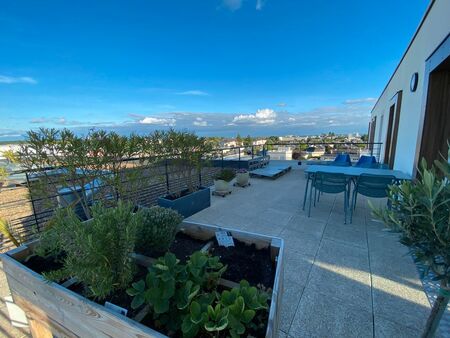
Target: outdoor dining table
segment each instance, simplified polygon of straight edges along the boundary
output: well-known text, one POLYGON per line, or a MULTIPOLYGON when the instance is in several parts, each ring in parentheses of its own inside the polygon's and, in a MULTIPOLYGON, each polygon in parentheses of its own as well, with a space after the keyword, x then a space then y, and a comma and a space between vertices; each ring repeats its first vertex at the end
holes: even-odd
POLYGON ((305 169, 305 173, 307 176, 307 180, 305 190, 303 205, 303 210, 305 209, 307 194, 308 189, 310 180, 313 178, 315 173, 318 172, 341 174, 343 174, 349 178, 356 178, 363 174, 379 175, 382 176, 389 175, 395 177, 396 181, 409 180, 413 178, 408 174, 398 170, 385 169, 344 166, 322 165, 310 165, 305 169))

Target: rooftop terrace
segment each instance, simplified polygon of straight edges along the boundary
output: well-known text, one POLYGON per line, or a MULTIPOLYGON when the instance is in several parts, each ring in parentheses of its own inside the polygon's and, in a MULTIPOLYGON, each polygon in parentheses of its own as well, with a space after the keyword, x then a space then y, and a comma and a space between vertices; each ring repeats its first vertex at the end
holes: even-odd
MULTIPOLYGON (((292 162, 293 170, 275 180, 253 178, 248 188, 233 187, 233 193, 225 197, 212 196, 212 206, 192 216, 188 220, 282 237, 285 241, 284 291, 282 302, 280 337, 415 337, 420 335, 430 311, 430 306, 416 267, 406 248, 399 244, 397 235, 384 231, 383 224, 372 219, 366 197, 359 198, 352 224, 344 224, 343 195, 324 195, 308 217, 302 209, 303 196, 306 180, 302 168, 292 162)), ((27 330, 13 330, 9 324, 3 298, 0 309, 0 336, 13 337, 27 336, 27 330)), ((5 278, 0 278, 1 296, 7 295, 8 291, 5 278)), ((375 204, 386 204, 385 200, 374 200, 375 204)))
MULTIPOLYGON (((281 320, 281 337, 347 337, 415 337, 420 335, 430 311, 430 304, 425 293, 416 267, 406 247, 398 243, 397 235, 385 231, 383 224, 372 219, 366 197, 359 199, 352 224, 344 224, 343 195, 325 195, 311 212, 310 219, 302 209, 303 195, 306 181, 303 170, 294 167, 292 171, 274 181, 263 179, 253 179, 249 188, 234 187, 233 193, 225 198, 213 196, 212 206, 190 217, 195 221, 282 237, 286 245, 283 300, 281 320)), ((386 200, 373 200, 374 204, 385 204, 386 200)))

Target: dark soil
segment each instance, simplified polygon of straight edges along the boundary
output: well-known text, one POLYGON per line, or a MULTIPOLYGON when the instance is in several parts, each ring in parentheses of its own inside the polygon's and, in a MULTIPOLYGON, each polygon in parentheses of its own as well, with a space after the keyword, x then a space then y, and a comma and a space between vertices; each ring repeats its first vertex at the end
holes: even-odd
MULTIPOLYGON (((185 262, 190 255, 196 251, 199 251, 207 242, 201 240, 195 239, 182 232, 178 232, 174 240, 169 249, 181 262, 185 262)), ((164 251, 149 250, 146 252, 141 252, 137 251, 137 253, 143 254, 148 257, 157 258, 164 256, 166 252, 164 251)))
POLYGON ((61 256, 57 257, 51 256, 45 258, 38 256, 32 256, 26 260, 21 262, 24 265, 34 271, 40 274, 54 270, 60 270, 63 266, 62 261, 63 257, 61 256))
POLYGON ((243 279, 247 280, 250 284, 255 286, 259 284, 264 286, 267 288, 272 288, 273 286, 275 274, 275 266, 271 259, 269 248, 257 250, 254 244, 248 245, 235 239, 234 240, 235 247, 227 247, 219 246, 215 241, 215 245, 211 248, 210 253, 215 256, 219 256, 222 263, 228 266, 222 277, 229 280, 239 283, 243 279))
POLYGON ((196 251, 199 251, 207 242, 201 240, 195 239, 182 232, 178 232, 174 241, 170 246, 169 251, 175 254, 177 258, 184 262, 185 262, 190 255, 196 251))

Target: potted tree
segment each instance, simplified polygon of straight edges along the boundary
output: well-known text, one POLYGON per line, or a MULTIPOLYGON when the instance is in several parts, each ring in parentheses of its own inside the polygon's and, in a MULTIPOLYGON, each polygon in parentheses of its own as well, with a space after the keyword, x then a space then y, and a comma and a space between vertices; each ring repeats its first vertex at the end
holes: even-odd
POLYGON ((167 194, 158 199, 158 204, 163 207, 171 208, 177 211, 186 218, 210 206, 210 188, 201 186, 200 177, 201 170, 212 151, 212 145, 208 142, 206 138, 197 136, 195 133, 171 129, 166 131, 156 131, 149 136, 149 144, 153 154, 161 158, 165 157, 166 174, 174 179, 178 184, 167 186, 167 194))
POLYGON ((236 184, 241 187, 246 187, 248 184, 249 186, 249 173, 247 169, 239 169, 236 174, 236 184))
POLYGON ((215 176, 214 182, 215 190, 215 194, 218 194, 224 196, 227 194, 231 193, 231 188, 230 183, 236 176, 234 170, 227 168, 220 170, 220 172, 215 176))
POLYGON ((416 182, 406 181, 399 185, 391 185, 388 198, 393 207, 386 209, 373 209, 376 217, 382 220, 393 230, 401 233, 400 242, 409 247, 416 261, 421 263, 426 267, 425 274, 434 274, 433 279, 439 281, 440 289, 425 327, 422 337, 433 337, 435 334, 450 297, 450 226, 449 222, 450 198, 450 166, 447 161, 435 162, 435 166, 428 170, 426 161, 422 160, 419 178, 416 182))
POLYGON ((71 206, 81 218, 86 219, 92 218, 90 209, 94 201, 103 200, 114 206, 120 198, 132 201, 136 206, 138 195, 136 191, 151 179, 152 175, 144 175, 150 164, 144 163, 145 149, 145 138, 135 135, 121 136, 114 132, 107 132, 102 130, 92 131, 83 136, 79 136, 72 131, 66 129, 60 130, 43 128, 36 131, 28 131, 26 140, 21 146, 17 156, 17 161, 26 171, 31 183, 29 187, 31 198, 41 200, 41 208, 49 210, 57 206, 71 206), (136 159, 134 162, 129 161, 130 157, 136 159))

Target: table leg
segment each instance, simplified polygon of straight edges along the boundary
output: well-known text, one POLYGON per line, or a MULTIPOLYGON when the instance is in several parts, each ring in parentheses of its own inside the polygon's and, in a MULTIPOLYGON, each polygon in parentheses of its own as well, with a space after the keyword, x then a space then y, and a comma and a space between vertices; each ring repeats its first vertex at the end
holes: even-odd
POLYGON ((302 211, 303 210, 304 212, 306 204, 307 194, 310 178, 311 177, 310 174, 307 174, 307 181, 305 189, 304 198, 302 211))

